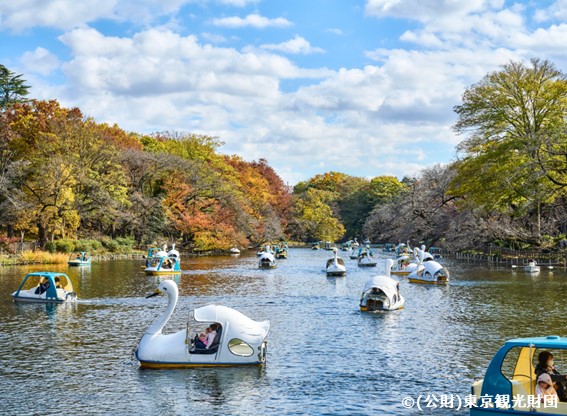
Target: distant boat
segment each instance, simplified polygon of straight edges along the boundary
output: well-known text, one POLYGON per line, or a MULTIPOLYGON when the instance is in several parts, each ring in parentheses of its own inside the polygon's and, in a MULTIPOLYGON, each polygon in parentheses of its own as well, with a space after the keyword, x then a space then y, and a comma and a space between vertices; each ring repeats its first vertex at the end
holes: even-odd
POLYGON ((406 301, 400 293, 399 286, 399 282, 391 278, 388 271, 392 268, 393 262, 390 258, 386 262, 386 274, 382 275, 376 276, 367 281, 362 292, 360 302, 360 311, 369 312, 383 310, 389 311, 402 308, 406 301))
POLYGON ((288 249, 287 244, 284 244, 282 247, 276 246, 275 254, 275 258, 278 259, 287 259, 287 255, 288 249))
POLYGON ((328 259, 326 263, 326 272, 327 276, 346 276, 346 268, 344 260, 338 256, 338 252, 337 248, 333 248, 334 256, 328 259))
POLYGON ((401 255, 403 256, 398 257, 395 262, 392 262, 393 266, 391 270, 391 275, 397 275, 406 276, 416 269, 417 263, 410 261, 410 256, 406 255, 401 255))
POLYGON ((166 255, 162 257, 156 257, 147 260, 148 264, 144 270, 147 275, 164 275, 181 274, 180 262, 178 257, 166 255))
POLYGON ((349 255, 349 258, 354 260, 358 259, 359 253, 359 247, 354 245, 349 255))
POLYGON ((361 267, 374 267, 377 265, 377 261, 374 259, 372 250, 367 246, 360 249, 358 257, 358 266, 361 267))
POLYGON ((440 284, 448 284, 449 278, 449 274, 448 270, 436 261, 432 260, 423 261, 424 252, 420 250, 420 261, 416 268, 407 276, 410 283, 440 284))
POLYGON ((260 254, 258 262, 258 267, 261 269, 272 269, 276 268, 276 263, 274 255, 271 250, 270 246, 266 244, 264 251, 260 254))
POLYGON ((68 265, 71 266, 81 266, 90 265, 91 263, 91 258, 88 253, 89 252, 73 252, 70 256, 68 261, 68 265))
POLYGON ((536 264, 535 260, 531 260, 531 258, 526 265, 524 267, 524 271, 528 272, 529 273, 536 273, 540 272, 540 267, 536 264))
POLYGON ((238 248, 234 247, 233 246, 230 250, 230 253, 233 254, 240 254, 240 250, 238 248))

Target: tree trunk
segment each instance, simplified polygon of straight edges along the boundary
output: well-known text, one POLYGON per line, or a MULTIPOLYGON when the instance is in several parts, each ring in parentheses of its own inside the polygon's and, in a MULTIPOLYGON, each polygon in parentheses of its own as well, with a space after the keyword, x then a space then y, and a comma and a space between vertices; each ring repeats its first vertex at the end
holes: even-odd
POLYGON ((40 248, 43 248, 47 240, 46 237, 46 228, 43 223, 44 222, 39 221, 37 224, 38 230, 38 244, 40 248))
POLYGON ((537 225, 536 232, 537 233, 536 236, 538 240, 539 240, 541 236, 541 205, 538 201, 537 206, 537 222, 536 227, 537 225))
POLYGON ((7 234, 8 238, 13 238, 14 236, 14 225, 10 223, 8 224, 7 225, 7 234))

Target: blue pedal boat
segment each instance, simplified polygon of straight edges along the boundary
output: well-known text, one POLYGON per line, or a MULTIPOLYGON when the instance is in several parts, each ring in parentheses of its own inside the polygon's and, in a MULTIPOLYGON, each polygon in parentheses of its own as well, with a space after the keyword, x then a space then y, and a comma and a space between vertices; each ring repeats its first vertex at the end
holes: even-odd
POLYGON ((535 389, 537 379, 535 371, 534 361, 537 362, 537 357, 541 351, 548 351, 557 357, 567 354, 567 338, 553 335, 545 337, 519 338, 509 340, 497 351, 489 365, 483 379, 474 382, 471 389, 474 401, 474 405, 470 409, 470 415, 484 415, 489 414, 512 415, 554 414, 567 415, 567 403, 537 400, 535 389))
POLYGON ((23 302, 52 302, 59 303, 76 301, 77 297, 70 279, 66 274, 57 272, 33 272, 26 275, 18 288, 12 295, 14 301, 23 302))
POLYGON ((90 265, 91 263, 91 258, 88 252, 72 252, 68 260, 68 265, 71 266, 81 266, 90 265))

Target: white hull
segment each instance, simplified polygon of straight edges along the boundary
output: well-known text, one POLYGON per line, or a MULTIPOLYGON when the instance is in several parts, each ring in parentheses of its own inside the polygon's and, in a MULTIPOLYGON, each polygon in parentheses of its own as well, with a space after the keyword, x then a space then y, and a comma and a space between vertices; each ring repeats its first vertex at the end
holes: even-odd
POLYGON ((75 292, 68 292, 62 289, 57 289, 57 298, 46 298, 46 292, 39 294, 35 294, 35 288, 28 290, 20 290, 18 296, 15 296, 16 291, 12 295, 14 301, 23 302, 38 302, 42 303, 49 302, 63 303, 64 302, 76 302, 77 298, 75 292))
POLYGON ((345 276, 346 274, 346 268, 339 268, 329 267, 328 269, 327 267, 326 274, 328 276, 345 276))
POLYGON ((377 262, 372 259, 368 259, 364 258, 359 260, 358 265, 360 267, 376 267, 377 263, 377 262))
POLYGON ((190 354, 188 346, 192 346, 190 342, 186 343, 187 333, 185 329, 172 334, 165 335, 161 334, 144 334, 135 353, 136 357, 140 362, 141 366, 145 368, 175 368, 209 366, 261 365, 266 363, 266 344, 262 345, 263 354, 253 354, 249 357, 237 356, 220 348, 214 354, 190 354))

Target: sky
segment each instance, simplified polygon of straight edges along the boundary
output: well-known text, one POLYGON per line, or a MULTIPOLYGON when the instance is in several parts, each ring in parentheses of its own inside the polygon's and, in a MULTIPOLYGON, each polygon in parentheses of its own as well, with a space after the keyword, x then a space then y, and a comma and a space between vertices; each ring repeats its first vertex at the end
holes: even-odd
POLYGON ((0 0, 0 63, 27 81, 32 99, 57 99, 64 107, 76 107, 100 123, 116 124, 124 130, 145 134, 170 131, 216 136, 223 143, 218 152, 238 155, 249 161, 264 158, 290 186, 320 173, 334 171, 367 178, 383 175, 414 176, 427 167, 456 160, 456 145, 465 138, 452 132, 456 117, 454 110, 466 89, 511 60, 528 63, 531 58, 549 59, 560 71, 567 72, 567 0, 119 0, 0 0))

